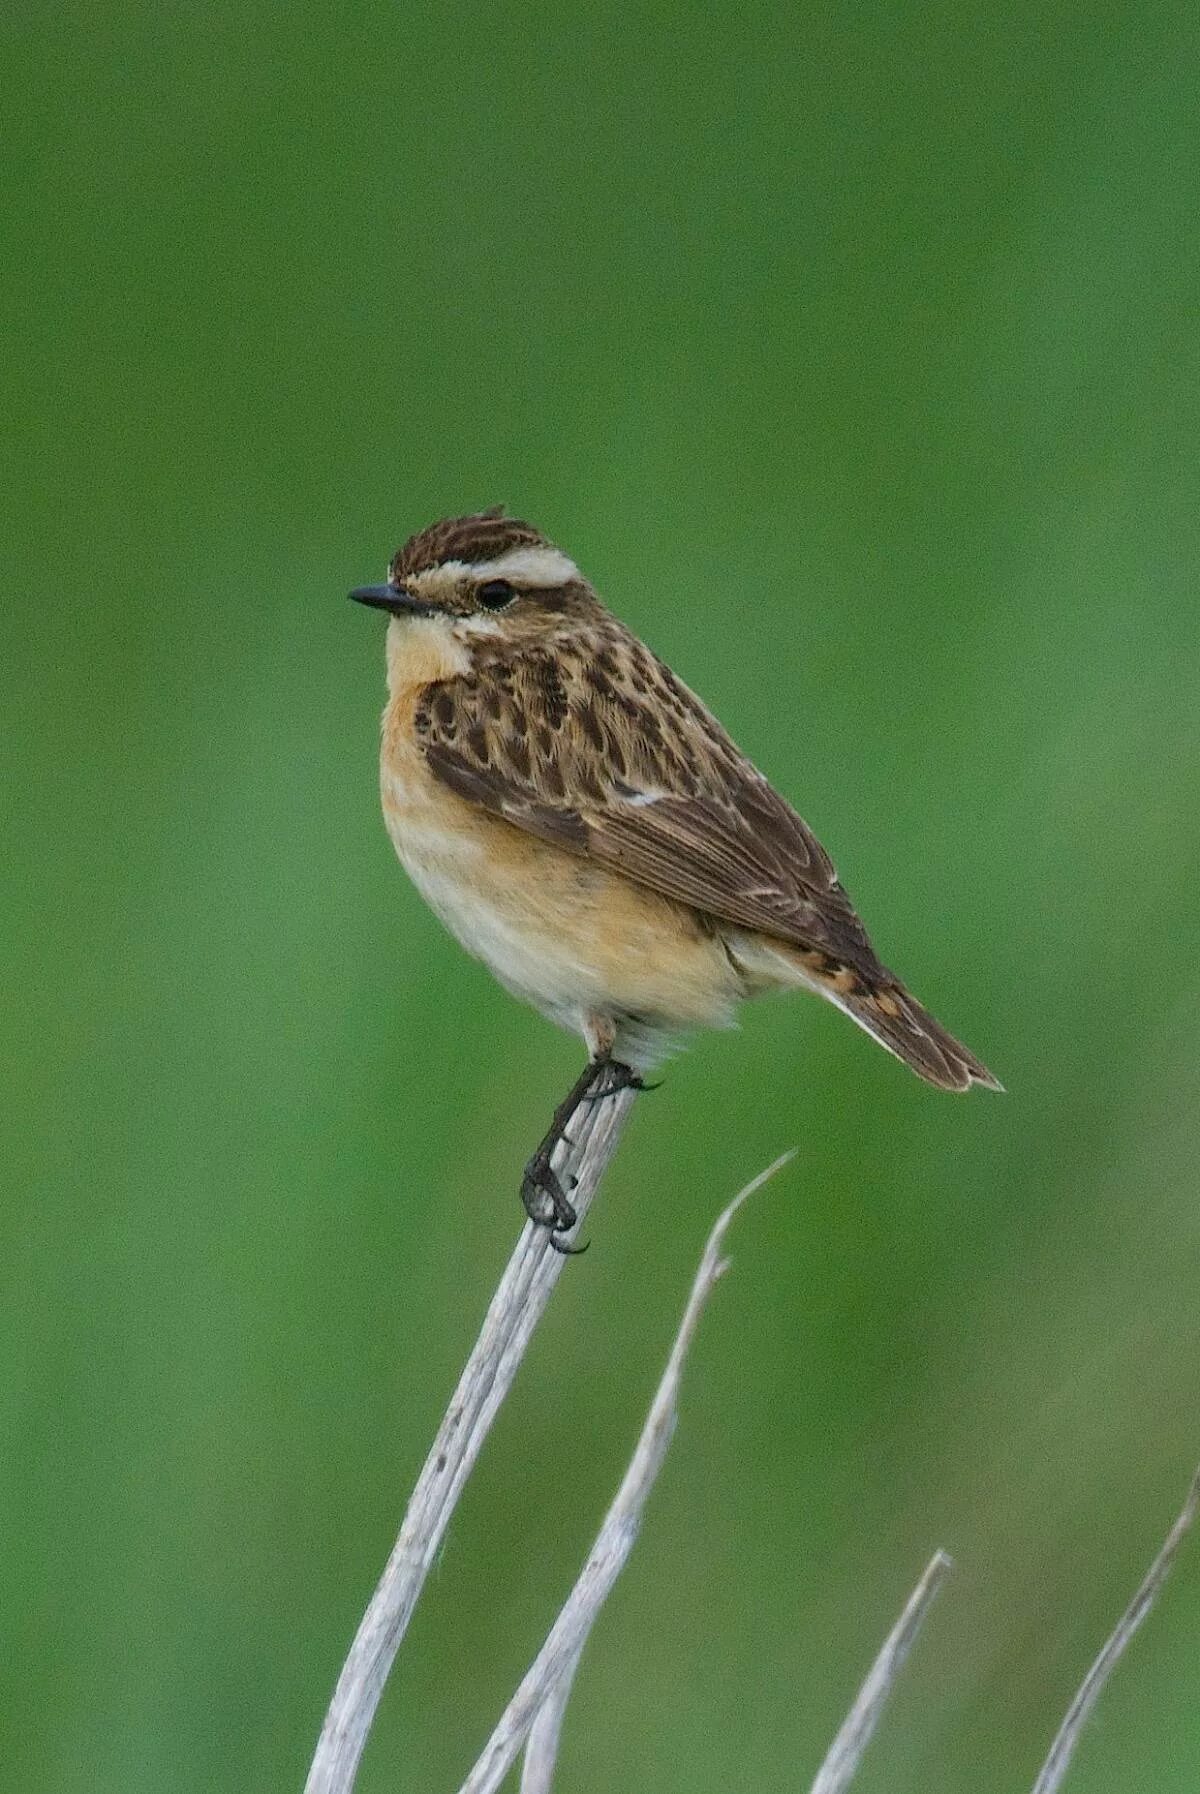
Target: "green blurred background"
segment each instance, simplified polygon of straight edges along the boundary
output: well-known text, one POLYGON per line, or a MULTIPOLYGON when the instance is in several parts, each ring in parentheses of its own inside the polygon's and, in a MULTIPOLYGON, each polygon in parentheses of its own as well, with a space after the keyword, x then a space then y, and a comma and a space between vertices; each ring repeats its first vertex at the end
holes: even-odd
MULTIPOLYGON (((6 71, 3 697, 6 1011, 0 1234, 0 1722, 6 1785, 27 1794, 298 1789, 339 1663, 518 1224, 517 1171, 579 1061, 579 1047, 512 1002, 440 932, 395 865, 376 808, 382 629, 343 596, 430 518, 502 501, 548 530, 711 705, 826 839, 884 954, 1008 1082, 1008 1097, 952 1101, 922 1086, 824 1005, 768 1003, 682 1057, 637 1115, 596 1215, 461 1509, 385 1699, 359 1784, 363 1794, 455 1788, 554 1613, 620 1473, 716 1207, 783 1146, 798 1161, 746 1214, 688 1374, 681 1427, 636 1555, 589 1647, 564 1738, 563 1787, 697 1793, 803 1787, 927 1554, 943 1544, 959 1565, 859 1781, 864 1794, 1001 1794, 1027 1787, 1068 1697, 1173 1515, 1200 1444, 1200 730, 1197 15, 1190 4, 975 10, 948 5, 518 7, 9 5, 0 28, 6 71)), ((1105 1700, 1070 1782, 1082 1794, 1200 1784, 1200 1562, 1193 1550, 1105 1700)))

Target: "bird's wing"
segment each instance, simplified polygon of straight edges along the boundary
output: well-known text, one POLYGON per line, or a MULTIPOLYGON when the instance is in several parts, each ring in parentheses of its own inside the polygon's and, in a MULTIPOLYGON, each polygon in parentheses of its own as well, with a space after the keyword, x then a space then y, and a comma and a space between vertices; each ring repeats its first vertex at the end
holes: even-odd
POLYGON ((470 674, 429 687, 416 714, 417 735, 432 774, 459 795, 518 827, 713 917, 764 933, 872 974, 881 968, 828 856, 806 824, 741 752, 696 696, 634 637, 622 632, 479 664, 470 674))

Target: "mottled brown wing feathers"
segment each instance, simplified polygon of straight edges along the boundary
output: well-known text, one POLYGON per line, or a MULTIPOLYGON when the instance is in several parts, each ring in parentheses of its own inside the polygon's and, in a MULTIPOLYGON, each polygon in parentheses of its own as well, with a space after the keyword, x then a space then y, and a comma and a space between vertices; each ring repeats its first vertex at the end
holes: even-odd
POLYGON ((418 713, 417 728, 431 772, 459 795, 546 840, 583 855, 711 916, 821 952, 870 976, 883 971, 824 851, 807 826, 745 758, 698 699, 635 638, 616 625, 574 632, 553 650, 482 660, 471 674, 431 687, 418 713))
POLYGON ((427 763, 438 778, 460 796, 548 841, 585 854, 589 848, 589 830, 579 811, 568 806, 543 802, 532 794, 515 789, 492 767, 481 766, 468 755, 452 747, 431 744, 427 752, 427 763))

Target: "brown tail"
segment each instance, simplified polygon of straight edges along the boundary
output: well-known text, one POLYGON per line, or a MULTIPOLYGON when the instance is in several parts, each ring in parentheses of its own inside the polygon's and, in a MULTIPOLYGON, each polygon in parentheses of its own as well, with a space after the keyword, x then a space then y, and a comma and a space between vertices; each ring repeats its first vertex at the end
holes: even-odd
POLYGON ((737 962, 763 986, 777 985, 781 967, 789 971, 788 983, 798 982, 821 995, 848 1014, 860 1027, 930 1084, 951 1091, 965 1091, 975 1084, 1001 1092, 1003 1086, 988 1068, 938 1022, 872 953, 864 937, 858 965, 847 963, 846 959, 816 947, 806 948, 745 934, 736 940, 737 962))
POLYGON ((939 1088, 961 1092, 976 1084, 1002 1092, 1001 1082, 964 1046, 956 1039, 899 983, 888 975, 869 986, 860 978, 852 990, 827 989, 827 994, 870 1035, 908 1065, 920 1077, 939 1088))

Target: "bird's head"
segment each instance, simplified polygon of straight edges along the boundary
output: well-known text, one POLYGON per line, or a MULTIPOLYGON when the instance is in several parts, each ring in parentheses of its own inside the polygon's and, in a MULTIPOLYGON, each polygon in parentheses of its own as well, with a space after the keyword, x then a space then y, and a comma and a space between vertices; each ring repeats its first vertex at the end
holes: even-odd
POLYGON ((420 632, 467 650, 486 641, 516 648, 535 645, 596 606, 594 594, 574 563, 528 522, 504 517, 498 508, 481 513, 440 521, 413 535, 393 556, 385 585, 358 588, 349 595, 357 602, 386 611, 403 627, 418 625, 420 632))

